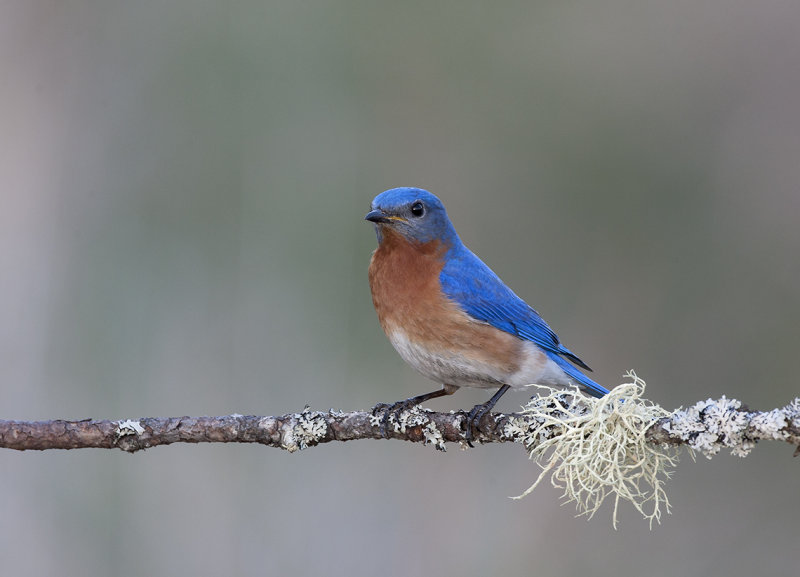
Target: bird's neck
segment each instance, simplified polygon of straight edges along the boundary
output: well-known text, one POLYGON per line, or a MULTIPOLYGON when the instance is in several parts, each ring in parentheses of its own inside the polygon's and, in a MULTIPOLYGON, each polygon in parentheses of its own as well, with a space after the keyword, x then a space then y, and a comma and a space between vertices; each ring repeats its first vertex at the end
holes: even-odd
POLYGON ((396 253, 407 253, 410 257, 416 253, 417 257, 436 256, 443 256, 450 248, 450 244, 437 239, 425 242, 418 242, 407 238, 401 234, 391 229, 387 229, 382 232, 378 250, 387 254, 396 253))

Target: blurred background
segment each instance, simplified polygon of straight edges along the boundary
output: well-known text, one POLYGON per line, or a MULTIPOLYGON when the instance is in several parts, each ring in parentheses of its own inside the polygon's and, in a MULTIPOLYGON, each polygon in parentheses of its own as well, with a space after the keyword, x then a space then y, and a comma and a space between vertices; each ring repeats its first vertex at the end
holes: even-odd
MULTIPOLYGON (((374 195, 388 188, 413 184, 441 196, 463 240, 551 323, 566 344, 594 368, 596 380, 613 387, 632 368, 648 382, 647 396, 669 409, 725 394, 762 410, 784 405, 799 392, 795 376, 800 327, 800 66, 800 3, 780 1, 401 2, 26 1, 0 3, 0 418, 21 419, 284 413, 304 408, 363 409, 436 389, 402 362, 379 330, 365 274, 376 236, 363 218, 374 195)), ((789 446, 763 443, 745 460, 722 454, 712 461, 684 459, 668 487, 674 511, 652 530, 626 505, 617 532, 611 528, 611 503, 589 522, 559 504, 560 492, 545 485, 523 501, 512 501, 539 473, 519 446, 490 446, 444 453, 398 441, 333 444, 292 455, 254 445, 174 446, 131 455, 116 451, 0 452, 0 565, 6 575, 239 575, 288 573, 295 575, 797 575, 798 462, 789 446)), ((428 405, 441 410, 467 408, 488 398, 484 391, 462 391, 428 405)), ((521 391, 504 396, 500 410, 514 410, 528 399, 521 391)))

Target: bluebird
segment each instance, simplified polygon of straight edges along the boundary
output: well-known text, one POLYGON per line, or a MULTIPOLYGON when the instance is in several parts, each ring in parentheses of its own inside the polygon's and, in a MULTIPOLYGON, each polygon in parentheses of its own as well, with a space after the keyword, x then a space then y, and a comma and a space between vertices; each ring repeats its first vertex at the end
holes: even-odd
POLYGON ((485 264, 461 242, 439 198, 425 190, 405 187, 388 190, 376 196, 365 219, 374 223, 379 244, 369 264, 369 279, 373 303, 383 330, 400 356, 425 377, 442 384, 441 389, 404 400, 389 406, 384 415, 385 422, 391 412, 409 408, 434 398, 452 394, 461 387, 499 389, 486 403, 475 406, 468 415, 465 434, 468 441, 473 439, 472 429, 510 388, 521 388, 534 384, 553 386, 576 386, 592 396, 601 397, 609 392, 577 369, 591 370, 578 356, 561 344, 558 337, 538 313, 518 296, 485 264))

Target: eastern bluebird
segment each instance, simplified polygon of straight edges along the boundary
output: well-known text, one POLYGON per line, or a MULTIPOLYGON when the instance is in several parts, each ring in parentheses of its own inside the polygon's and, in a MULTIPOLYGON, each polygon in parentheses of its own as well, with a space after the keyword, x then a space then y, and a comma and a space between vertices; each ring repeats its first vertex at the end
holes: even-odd
POLYGON ((522 388, 532 384, 559 386, 576 385, 592 396, 602 397, 608 390, 591 380, 573 365, 591 370, 582 360, 561 344, 558 337, 536 311, 509 289, 496 274, 461 242, 439 198, 424 190, 415 188, 395 188, 379 194, 373 201, 365 219, 374 223, 379 245, 371 257, 369 279, 373 302, 382 328, 401 357, 423 375, 443 385, 442 389, 401 401, 390 406, 384 416, 384 427, 389 414, 456 391, 459 387, 500 388, 489 401, 471 409, 466 424, 466 439, 472 440, 472 429, 509 388, 522 388))

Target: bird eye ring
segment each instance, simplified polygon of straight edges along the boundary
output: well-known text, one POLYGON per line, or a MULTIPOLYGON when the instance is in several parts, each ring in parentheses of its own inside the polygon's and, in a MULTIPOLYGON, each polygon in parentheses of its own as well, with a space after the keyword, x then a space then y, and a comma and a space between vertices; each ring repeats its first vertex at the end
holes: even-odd
POLYGON ((424 212, 424 207, 422 202, 418 201, 411 206, 411 214, 415 217, 419 217, 423 216, 424 212))

